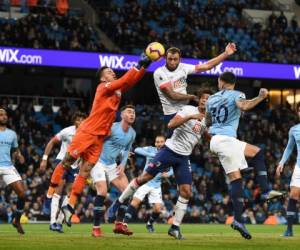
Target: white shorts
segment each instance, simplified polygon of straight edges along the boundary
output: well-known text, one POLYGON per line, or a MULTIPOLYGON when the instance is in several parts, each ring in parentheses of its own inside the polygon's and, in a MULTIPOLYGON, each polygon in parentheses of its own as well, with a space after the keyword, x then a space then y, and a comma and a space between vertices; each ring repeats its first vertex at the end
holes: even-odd
POLYGON ((246 143, 237 139, 236 138, 222 135, 214 135, 211 140, 210 143, 210 149, 213 153, 217 154, 220 161, 224 169, 226 174, 247 168, 248 166, 247 162, 245 158, 244 152, 246 145, 246 143))
POLYGON ((115 179, 119 176, 117 172, 117 164, 107 165, 105 165, 99 162, 97 162, 97 164, 92 168, 91 173, 91 177, 94 183, 101 181, 106 181, 109 183, 115 179))
POLYGON ((17 181, 21 181, 22 180, 20 175, 17 170, 14 166, 8 166, 10 167, 5 166, 5 167, 0 166, 0 176, 2 176, 3 180, 4 181, 6 185, 11 185, 9 184, 13 183, 17 181))
POLYGON ((290 185, 290 187, 294 186, 295 187, 300 188, 300 167, 297 165, 295 165, 295 166, 291 180, 290 185))
POLYGON ((150 186, 146 184, 145 184, 138 188, 133 197, 143 201, 146 195, 148 194, 148 200, 150 204, 161 203, 161 204, 163 203, 162 198, 162 194, 161 187, 155 188, 150 186))

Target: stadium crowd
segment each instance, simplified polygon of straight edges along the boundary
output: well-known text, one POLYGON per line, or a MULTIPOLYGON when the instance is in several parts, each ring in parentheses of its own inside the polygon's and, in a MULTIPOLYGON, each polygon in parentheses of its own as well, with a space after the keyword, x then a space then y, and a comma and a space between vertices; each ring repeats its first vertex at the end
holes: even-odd
POLYGON ((67 50, 102 51, 106 49, 101 42, 94 29, 85 22, 79 11, 71 10, 65 15, 60 15, 55 8, 51 7, 38 6, 29 9, 29 13, 22 18, 18 19, 12 19, 0 18, 0 44, 5 46, 26 47, 40 49, 56 49, 67 50))
POLYGON ((89 0, 99 14, 100 20, 100 27, 123 51, 131 53, 140 53, 144 45, 152 41, 156 40, 168 45, 181 48, 184 57, 205 58, 211 58, 222 52, 227 41, 233 41, 238 44, 239 49, 243 53, 237 53, 230 59, 244 61, 261 61, 281 63, 299 63, 300 37, 300 30, 297 22, 294 18, 289 24, 283 13, 279 15, 271 14, 269 25, 251 24, 243 17, 242 12, 244 8, 273 10, 273 7, 270 1, 241 0, 237 1, 226 0, 208 1, 199 0, 163 1, 150 0, 146 1, 131 0, 123 1, 118 0, 110 1, 103 1, 89 0))
MULTIPOLYGON (((23 179, 27 189, 27 201, 25 207, 25 215, 31 220, 47 220, 48 218, 43 209, 43 203, 51 174, 55 157, 58 152, 57 147, 49 159, 48 167, 45 173, 39 173, 39 166, 45 145, 54 134, 71 123, 71 115, 77 110, 87 110, 83 103, 79 104, 63 102, 58 113, 53 113, 51 106, 44 105, 41 111, 35 112, 31 101, 24 101, 15 110, 9 109, 9 127, 15 130, 19 137, 20 148, 26 160, 24 164, 15 164, 23 179)), ((224 223, 232 214, 231 203, 228 194, 228 189, 222 169, 217 159, 209 152, 208 143, 205 141, 194 150, 191 158, 193 174, 193 196, 190 202, 185 222, 198 223, 224 223)), ((295 158, 292 158, 286 168, 282 180, 274 179, 274 172, 287 140, 287 135, 289 127, 297 122, 296 117, 289 105, 271 110, 267 108, 258 109, 253 112, 246 113, 241 120, 239 132, 239 138, 264 148, 268 169, 269 177, 274 189, 287 190, 295 158)), ((247 170, 244 174, 244 195, 247 208, 243 216, 246 223, 263 223, 271 216, 275 217, 278 223, 284 223, 286 201, 275 200, 268 205, 259 203, 259 190, 255 184, 252 170, 247 170)), ((137 118, 134 126, 137 136, 134 147, 153 144, 154 137, 158 134, 164 134, 166 130, 164 123, 160 106, 154 106, 136 105, 137 118)), ((3 189, 4 185, 0 180, 0 222, 10 222, 12 214, 12 209, 16 200, 16 194, 8 189, 3 189)), ((81 222, 91 222, 93 217, 93 197, 95 193, 92 188, 87 187, 75 211, 81 222)), ((166 210, 161 220, 171 215, 176 201, 177 188, 173 178, 163 179, 162 189, 166 210)), ((143 170, 145 160, 141 157, 133 156, 128 163, 126 172, 130 179, 143 170)), ((141 221, 149 212, 149 206, 145 203, 137 213, 137 220, 141 221)), ((117 191, 112 187, 106 201, 107 208, 117 196, 117 191)), ((0 105, 7 107, 11 107, 12 100, 2 97, 0 105)))

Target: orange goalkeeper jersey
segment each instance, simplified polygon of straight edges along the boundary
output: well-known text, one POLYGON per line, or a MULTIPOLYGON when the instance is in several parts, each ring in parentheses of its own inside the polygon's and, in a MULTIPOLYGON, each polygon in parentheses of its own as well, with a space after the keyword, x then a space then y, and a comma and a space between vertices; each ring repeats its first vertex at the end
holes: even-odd
POLYGON ((78 130, 80 130, 93 135, 109 135, 112 124, 115 120, 117 111, 121 100, 121 94, 136 84, 143 76, 145 72, 143 68, 140 70, 133 68, 120 78, 114 81, 107 83, 100 83, 97 88, 91 111, 88 117, 83 121, 78 130))

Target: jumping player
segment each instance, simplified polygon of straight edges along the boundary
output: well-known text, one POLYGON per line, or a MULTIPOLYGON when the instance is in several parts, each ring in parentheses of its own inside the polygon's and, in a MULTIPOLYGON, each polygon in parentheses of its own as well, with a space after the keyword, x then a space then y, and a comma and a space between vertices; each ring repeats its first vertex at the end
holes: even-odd
POLYGON ((155 70, 154 75, 154 81, 158 94, 160 100, 163 108, 164 117, 166 124, 174 117, 177 112, 191 100, 198 102, 197 96, 193 95, 187 94, 187 79, 188 75, 200 72, 204 72, 211 69, 223 61, 236 52, 236 45, 233 43, 229 43, 226 47, 224 52, 218 56, 202 64, 194 65, 183 63, 181 63, 181 52, 179 48, 173 47, 169 48, 166 52, 166 64, 162 66, 155 70))
MULTIPOLYGON (((79 170, 78 166, 78 162, 77 162, 71 166, 71 168, 66 171, 64 177, 64 181, 61 181, 58 186, 54 188, 50 185, 47 194, 45 204, 46 211, 47 209, 48 211, 51 203, 51 207, 50 224, 50 230, 53 231, 62 232, 62 217, 58 216, 59 206, 60 201, 65 185, 67 185, 66 188, 67 193, 69 193, 72 184, 79 170)), ((66 153, 67 148, 81 123, 86 117, 86 114, 81 112, 76 112, 72 118, 74 125, 65 128, 55 135, 48 143, 45 149, 40 166, 40 171, 44 172, 47 166, 48 157, 52 150, 55 145, 61 144, 60 150, 56 158, 57 164, 62 161, 63 158, 66 153)), ((65 199, 63 203, 66 203, 65 199)), ((64 198, 67 199, 67 197, 64 198)))
MULTIPOLYGON (((192 180, 191 167, 189 161, 189 157, 196 144, 198 144, 202 134, 205 129, 205 120, 203 119, 205 114, 205 104, 211 93, 209 89, 199 92, 199 106, 197 107, 187 105, 183 107, 169 123, 167 127, 175 129, 171 138, 167 140, 164 147, 160 150, 149 164, 144 173, 136 178, 133 179, 123 193, 121 194, 120 199, 124 201, 133 195, 140 186, 153 179, 158 173, 165 172, 172 166, 179 189, 179 196, 176 204, 175 213, 175 218, 173 224, 169 229, 168 234, 176 239, 184 239, 180 231, 180 226, 188 205, 189 200, 192 194, 192 187, 191 189, 192 180)), ((132 233, 127 226, 127 218, 122 222, 117 222, 113 232, 127 235, 131 235, 132 233)), ((129 206, 126 212, 128 219, 136 212, 133 207, 129 206)))
POLYGON ((18 144, 17 137, 16 133, 12 130, 7 128, 8 118, 6 110, 0 107, 0 175, 3 179, 6 185, 10 186, 18 196, 17 204, 16 205, 16 209, 13 213, 13 218, 12 225, 16 228, 18 233, 23 234, 25 233, 21 225, 20 220, 23 210, 25 203, 25 189, 21 177, 16 169, 13 165, 12 158, 17 158, 22 165, 26 161, 18 148, 18 144), (11 150, 14 152, 11 155, 11 150))
POLYGON ((97 237, 102 237, 102 232, 100 226, 100 221, 104 214, 104 201, 107 195, 108 188, 107 184, 110 183, 117 188, 120 192, 124 191, 128 184, 128 180, 124 172, 126 165, 129 153, 136 136, 136 131, 131 127, 135 120, 135 107, 132 105, 126 105, 121 110, 121 122, 115 122, 112 126, 110 135, 104 140, 103 150, 97 163, 91 171, 91 176, 97 192, 94 203, 94 225, 92 231, 92 236, 97 237), (121 157, 119 166, 117 163, 118 157, 121 157))
POLYGON ((261 195, 261 199, 265 201, 282 195, 282 193, 275 191, 270 191, 267 178, 267 172, 265 164, 263 151, 258 147, 236 139, 237 135, 237 130, 241 113, 241 111, 246 111, 253 108, 267 97, 268 93, 267 89, 260 89, 259 95, 255 98, 250 100, 246 100, 244 93, 234 90, 236 82, 236 78, 234 74, 230 72, 225 72, 218 77, 218 87, 220 91, 211 96, 208 100, 206 106, 207 111, 206 118, 206 122, 211 121, 209 132, 212 136, 210 143, 210 150, 218 155, 220 161, 230 181, 230 194, 233 205, 234 215, 234 220, 231 226, 234 230, 238 230, 243 237, 247 239, 251 239, 251 235, 245 227, 242 221, 243 203, 243 197, 242 178, 240 170, 244 169, 248 167, 245 157, 251 158, 249 165, 254 168, 256 176, 256 180, 260 187, 261 195))
MULTIPOLYGON (((286 215, 287 217, 287 228, 283 235, 285 237, 289 237, 293 236, 293 224, 295 220, 297 213, 298 213, 297 208, 297 202, 299 201, 300 193, 300 123, 290 128, 289 133, 289 139, 281 160, 280 161, 276 171, 277 176, 280 176, 280 174, 283 170, 285 164, 293 151, 296 144, 297 150, 297 161, 293 171, 293 173, 290 184, 290 189, 289 198, 286 215)), ((300 103, 298 103, 297 108, 297 115, 300 120, 300 103)))
POLYGON ((143 54, 137 66, 131 69, 119 79, 111 68, 105 66, 99 69, 97 73, 100 83, 97 88, 91 112, 78 129, 74 137, 62 162, 57 165, 52 176, 51 181, 52 187, 56 187, 61 180, 65 170, 70 168, 78 158, 81 158, 80 170, 73 184, 68 204, 67 206, 62 207, 67 225, 71 227, 71 219, 78 197, 82 192, 86 184, 86 180, 89 175, 92 168, 97 161, 101 152, 105 137, 110 134, 111 127, 115 119, 122 93, 135 85, 143 76, 145 72, 145 68, 149 66, 151 62, 149 58, 143 54))

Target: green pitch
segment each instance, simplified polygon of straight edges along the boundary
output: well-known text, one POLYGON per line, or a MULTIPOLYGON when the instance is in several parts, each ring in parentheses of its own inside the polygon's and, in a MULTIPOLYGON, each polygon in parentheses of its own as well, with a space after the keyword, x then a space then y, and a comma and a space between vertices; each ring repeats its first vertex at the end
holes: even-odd
POLYGON ((262 250, 266 249, 275 250, 300 249, 300 226, 296 226, 294 232, 295 236, 291 238, 283 238, 279 236, 284 230, 286 226, 279 226, 249 225, 247 227, 252 234, 253 240, 246 240, 241 237, 238 232, 232 230, 229 226, 223 225, 182 225, 182 232, 186 240, 178 241, 168 236, 166 233, 169 227, 168 225, 155 225, 156 232, 151 234, 147 233, 143 224, 130 225, 130 229, 134 231, 134 236, 113 235, 112 230, 112 226, 110 223, 102 226, 105 236, 101 238, 92 238, 90 233, 91 231, 91 225, 86 224, 78 225, 73 225, 72 228, 65 228, 65 233, 61 234, 49 231, 48 225, 44 224, 40 225, 25 225, 24 228, 27 234, 19 236, 11 225, 1 225, 0 226, 0 249, 11 250, 46 250, 50 249, 57 250, 95 250, 93 249, 102 250, 127 250, 139 250, 144 249, 155 250, 164 249, 162 250, 211 249, 215 250, 226 249, 232 250, 237 249, 249 249, 262 250))

